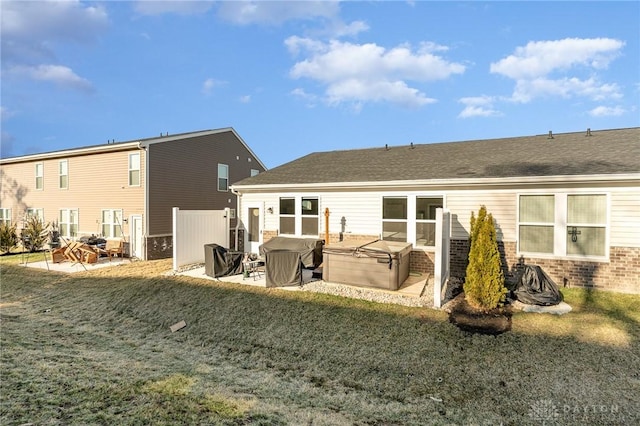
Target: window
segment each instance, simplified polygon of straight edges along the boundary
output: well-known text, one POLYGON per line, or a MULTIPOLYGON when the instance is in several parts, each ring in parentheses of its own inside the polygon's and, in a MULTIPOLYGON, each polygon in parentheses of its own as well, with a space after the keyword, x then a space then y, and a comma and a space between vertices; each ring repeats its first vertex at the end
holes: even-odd
POLYGON ((436 216, 436 209, 444 207, 442 198, 419 197, 416 197, 416 222, 415 245, 418 246, 435 246, 436 216))
POLYGON ((259 170, 255 169, 251 169, 250 171, 250 175, 251 177, 255 176, 259 174, 259 170))
POLYGON ((249 216, 248 223, 248 240, 251 242, 259 242, 259 236, 260 222, 259 224, 260 216, 260 208, 249 208, 248 211, 249 216))
POLYGON ((279 212, 280 216, 279 220, 280 230, 280 234, 295 235, 295 198, 291 197, 292 198, 280 198, 279 207, 279 212))
POLYGON ((62 189, 67 189, 68 187, 68 160, 61 160, 59 163, 59 188, 62 189))
POLYGON ((129 155, 129 164, 128 168, 129 172, 129 186, 140 186, 140 153, 133 153, 129 155))
POLYGON ((285 235, 314 236, 318 236, 319 228, 319 198, 316 196, 304 196, 300 197, 283 197, 279 199, 279 233, 285 235))
POLYGON ((302 235, 313 236, 318 236, 319 219, 319 213, 318 215, 319 206, 318 197, 302 197, 301 202, 302 235))
POLYGON ((0 208, 0 224, 4 224, 10 227, 12 218, 11 217, 11 209, 9 208, 0 208))
POLYGON ((519 252, 523 253, 544 254, 558 256, 585 257, 607 257, 607 196, 603 194, 561 194, 529 195, 520 195, 519 200, 518 235, 519 252))
POLYGON ((520 244, 520 251, 531 253, 554 253, 555 200, 554 195, 520 195, 519 214, 520 221, 519 230, 520 236, 519 240, 520 244))
POLYGON ((43 167, 44 167, 43 163, 36 163, 35 166, 35 179, 36 189, 38 190, 42 190, 43 188, 43 182, 44 176, 43 167))
POLYGON ((382 240, 395 241, 407 242, 407 197, 383 197, 382 240))
POLYGON ((103 209, 101 216, 101 224, 102 236, 105 238, 117 238, 123 235, 122 230, 122 210, 118 209, 103 209))
POLYGON ((566 243, 568 255, 591 256, 605 256, 606 237, 607 207, 606 196, 602 195, 568 195, 567 200, 567 222, 566 243))
POLYGON ((68 238, 73 238, 77 236, 78 230, 78 210, 74 209, 61 209, 59 219, 59 231, 61 236, 68 238))
POLYGON ((44 212, 42 208, 27 208, 25 213, 27 218, 32 217, 36 217, 40 219, 42 222, 44 219, 44 212))
POLYGON ((222 164, 218 164, 218 191, 224 191, 224 192, 228 191, 229 181, 228 169, 228 165, 222 164))

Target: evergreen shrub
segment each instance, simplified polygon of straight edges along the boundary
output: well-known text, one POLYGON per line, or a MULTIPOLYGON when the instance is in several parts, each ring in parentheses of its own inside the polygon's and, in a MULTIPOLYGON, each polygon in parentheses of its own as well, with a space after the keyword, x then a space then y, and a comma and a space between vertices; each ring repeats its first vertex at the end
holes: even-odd
POLYGON ((17 230, 16 225, 10 225, 5 222, 0 223, 0 251, 4 253, 10 252, 13 248, 17 246, 19 241, 17 234, 17 230))
POLYGON ((463 287, 466 300, 473 307, 484 311, 488 311, 496 308, 504 302, 507 291, 501 265, 500 255, 497 242, 495 225, 492 215, 488 213, 485 206, 481 206, 477 218, 472 211, 471 219, 469 263, 466 272, 466 279, 463 287))

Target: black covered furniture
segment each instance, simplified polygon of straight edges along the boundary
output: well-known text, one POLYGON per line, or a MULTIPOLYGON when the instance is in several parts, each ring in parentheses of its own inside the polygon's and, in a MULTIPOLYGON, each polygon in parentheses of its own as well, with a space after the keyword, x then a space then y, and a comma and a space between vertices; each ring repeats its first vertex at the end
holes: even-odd
POLYGON ((563 301, 563 296, 556 284, 538 265, 525 265, 521 266, 517 274, 512 293, 515 299, 525 304, 545 306, 557 305, 563 301))
POLYGON ((265 252, 265 275, 266 287, 278 287, 294 285, 302 285, 302 260, 300 252, 285 250, 270 250, 265 252))
POLYGON ((305 268, 316 268, 322 264, 322 256, 324 244, 324 240, 312 238, 304 238, 282 237, 278 236, 271 239, 260 246, 259 251, 260 257, 266 258, 266 254, 271 251, 278 250, 284 250, 296 252, 300 254, 302 263, 305 268))
POLYGON ((217 244, 204 244, 205 258, 205 275, 215 278, 233 275, 238 275, 243 273, 243 267, 242 262, 244 254, 241 252, 231 251, 217 244))

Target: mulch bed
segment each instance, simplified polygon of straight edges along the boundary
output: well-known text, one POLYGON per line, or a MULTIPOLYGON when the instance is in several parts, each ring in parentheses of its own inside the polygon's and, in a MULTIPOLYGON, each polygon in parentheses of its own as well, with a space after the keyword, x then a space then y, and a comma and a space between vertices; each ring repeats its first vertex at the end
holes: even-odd
POLYGON ((461 293, 448 303, 447 310, 449 313, 449 321, 462 330, 467 332, 494 335, 498 335, 511 330, 511 325, 512 307, 508 305, 486 312, 477 309, 468 304, 463 293, 461 293))

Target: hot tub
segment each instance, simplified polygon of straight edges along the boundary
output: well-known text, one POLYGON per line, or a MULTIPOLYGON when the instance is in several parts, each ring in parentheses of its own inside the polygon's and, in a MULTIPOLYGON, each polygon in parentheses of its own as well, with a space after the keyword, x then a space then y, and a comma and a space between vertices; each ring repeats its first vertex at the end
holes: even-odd
POLYGON ((408 277, 409 273, 410 254, 412 247, 411 243, 377 240, 363 244, 352 242, 340 242, 325 246, 323 253, 323 280, 329 282, 390 290, 397 290, 408 277))

